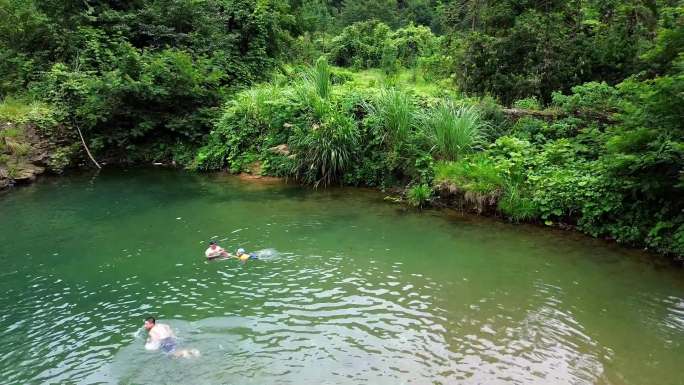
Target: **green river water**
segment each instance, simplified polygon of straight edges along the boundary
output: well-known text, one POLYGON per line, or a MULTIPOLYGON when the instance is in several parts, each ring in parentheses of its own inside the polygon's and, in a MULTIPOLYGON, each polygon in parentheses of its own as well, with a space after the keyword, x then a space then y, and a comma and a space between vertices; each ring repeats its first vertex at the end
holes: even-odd
POLYGON ((596 384, 671 385, 684 383, 684 275, 681 270, 651 264, 653 258, 572 233, 509 224, 442 211, 417 212, 384 202, 382 193, 360 189, 311 190, 291 185, 247 182, 226 175, 196 175, 173 170, 107 170, 97 175, 76 175, 46 179, 0 196, 0 384, 394 384, 596 384), (144 350, 143 318, 150 313, 174 328, 183 347, 200 349, 201 358, 182 359, 144 350), (242 264, 235 260, 206 262, 203 254, 208 239, 215 239, 226 248, 242 247, 260 253, 261 259, 242 264))

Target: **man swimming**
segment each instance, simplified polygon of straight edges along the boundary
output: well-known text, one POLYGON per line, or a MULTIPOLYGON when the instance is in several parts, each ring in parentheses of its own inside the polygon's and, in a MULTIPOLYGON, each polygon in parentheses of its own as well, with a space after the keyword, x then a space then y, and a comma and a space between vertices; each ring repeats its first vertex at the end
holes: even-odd
POLYGON ((156 323, 155 317, 148 317, 144 323, 144 327, 148 332, 148 337, 145 346, 146 350, 159 350, 164 353, 173 355, 175 357, 182 357, 186 358, 199 356, 200 352, 196 349, 177 349, 177 339, 171 328, 167 324, 156 323))
POLYGON ((208 260, 212 260, 220 257, 227 258, 231 257, 231 255, 227 252, 214 241, 210 241, 209 246, 205 252, 205 254, 208 260))

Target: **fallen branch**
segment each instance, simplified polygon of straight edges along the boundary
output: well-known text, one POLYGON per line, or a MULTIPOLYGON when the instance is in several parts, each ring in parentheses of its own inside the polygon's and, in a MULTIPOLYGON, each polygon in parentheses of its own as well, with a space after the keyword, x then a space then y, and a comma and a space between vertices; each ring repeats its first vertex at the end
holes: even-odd
POLYGON ((88 155, 92 161, 96 166, 99 170, 101 167, 97 161, 95 159, 91 153, 85 141, 81 131, 78 125, 74 121, 74 124, 77 130, 83 145, 88 155))
POLYGON ((586 119, 595 120, 602 123, 611 124, 616 123, 616 122, 611 113, 604 113, 593 111, 580 111, 568 112, 556 109, 546 110, 541 111, 535 110, 516 108, 505 108, 501 110, 509 119, 517 120, 523 117, 529 116, 552 121, 561 118, 572 116, 574 116, 586 119))

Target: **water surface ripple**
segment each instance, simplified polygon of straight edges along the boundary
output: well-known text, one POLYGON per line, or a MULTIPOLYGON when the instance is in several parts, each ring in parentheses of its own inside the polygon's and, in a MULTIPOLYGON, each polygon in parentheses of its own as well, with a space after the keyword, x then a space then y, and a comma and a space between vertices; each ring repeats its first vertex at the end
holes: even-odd
POLYGON ((655 268, 640 255, 577 236, 431 212, 417 213, 384 203, 381 195, 361 190, 335 189, 315 192, 291 186, 248 184, 231 177, 186 174, 174 171, 108 171, 94 179, 83 175, 51 180, 0 197, 0 306, 0 384, 569 384, 684 384, 680 371, 684 348, 684 286, 681 272, 655 268), (200 349, 200 359, 176 359, 143 350, 142 319, 151 313, 176 329, 182 346, 200 349), (235 261, 206 263, 201 255, 209 238, 228 246, 260 250, 262 258, 243 265, 235 261))

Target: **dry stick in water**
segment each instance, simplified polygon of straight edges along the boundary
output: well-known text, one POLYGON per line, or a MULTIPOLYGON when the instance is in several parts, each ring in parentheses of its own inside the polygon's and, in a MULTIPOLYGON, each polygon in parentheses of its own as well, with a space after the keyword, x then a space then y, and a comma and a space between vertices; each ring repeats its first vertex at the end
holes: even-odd
POLYGON ((83 145, 88 155, 92 161, 96 166, 99 170, 100 169, 102 168, 92 155, 86 143, 79 127, 78 128, 78 124, 74 123, 75 126, 78 132, 83 145))

